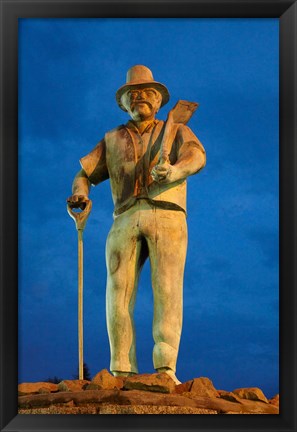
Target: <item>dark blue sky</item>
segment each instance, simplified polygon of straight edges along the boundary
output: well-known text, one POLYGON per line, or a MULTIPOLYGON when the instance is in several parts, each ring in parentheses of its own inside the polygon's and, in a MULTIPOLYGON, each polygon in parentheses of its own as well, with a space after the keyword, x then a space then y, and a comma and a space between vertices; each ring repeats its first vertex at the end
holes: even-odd
MULTIPOLYGON (((278 19, 20 19, 19 34, 19 382, 38 381, 55 375, 71 379, 77 368, 77 236, 73 222, 67 214, 65 200, 70 195, 73 177, 80 168, 78 160, 92 149, 108 130, 128 120, 127 114, 120 110, 115 101, 115 92, 125 82, 127 70, 134 64, 144 64, 152 69, 155 79, 168 87, 172 98, 160 112, 159 118, 163 119, 179 98, 199 102, 200 107, 188 124, 204 144, 207 154, 207 164, 203 171, 188 180, 188 213, 189 243, 184 284, 184 323, 176 375, 182 381, 201 376, 208 376, 218 389, 232 390, 239 387, 258 386, 270 397, 278 392, 278 233, 278 109, 278 19)), ((112 222, 113 208, 108 180, 90 191, 93 209, 84 234, 85 270, 84 287, 85 359, 93 375, 109 365, 109 348, 105 320, 105 241, 112 222)), ((139 368, 141 373, 152 372, 152 323, 153 307, 149 268, 147 263, 140 280, 136 310, 139 368)))

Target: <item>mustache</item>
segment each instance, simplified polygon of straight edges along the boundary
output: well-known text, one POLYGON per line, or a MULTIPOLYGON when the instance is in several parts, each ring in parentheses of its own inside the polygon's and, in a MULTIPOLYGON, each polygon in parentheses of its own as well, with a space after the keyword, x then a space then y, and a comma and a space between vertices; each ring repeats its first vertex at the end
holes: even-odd
POLYGON ((151 110, 153 108, 150 102, 149 102, 145 100, 136 100, 138 101, 133 101, 135 102, 131 103, 131 109, 135 109, 133 108, 138 104, 145 104, 149 106, 151 110))

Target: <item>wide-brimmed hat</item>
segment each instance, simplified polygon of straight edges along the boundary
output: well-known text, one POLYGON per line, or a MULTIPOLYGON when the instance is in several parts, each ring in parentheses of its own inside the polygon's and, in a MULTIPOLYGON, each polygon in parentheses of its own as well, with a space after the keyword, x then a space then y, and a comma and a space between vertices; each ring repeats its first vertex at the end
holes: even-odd
POLYGON ((116 99, 118 104, 122 110, 127 111, 125 107, 122 105, 121 100, 122 95, 128 90, 134 87, 143 88, 148 86, 153 88, 157 90, 162 96, 162 100, 161 107, 166 104, 169 100, 170 96, 168 90, 166 86, 154 80, 153 75, 150 69, 143 65, 135 65, 129 69, 127 73, 126 84, 119 88, 116 94, 116 99))

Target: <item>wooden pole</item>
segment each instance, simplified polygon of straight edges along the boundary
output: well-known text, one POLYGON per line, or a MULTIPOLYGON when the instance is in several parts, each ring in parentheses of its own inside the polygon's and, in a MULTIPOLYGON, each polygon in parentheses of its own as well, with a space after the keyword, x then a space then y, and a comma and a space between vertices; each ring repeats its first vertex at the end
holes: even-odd
POLYGON ((79 362, 79 379, 83 381, 83 322, 83 230, 78 229, 78 340, 79 362))
POLYGON ((75 212, 68 204, 67 209, 69 214, 75 222, 78 235, 78 346, 79 368, 79 379, 82 380, 83 378, 83 366, 84 362, 83 357, 83 231, 85 227, 88 217, 91 211, 92 205, 92 201, 88 200, 85 209, 81 212, 75 212))

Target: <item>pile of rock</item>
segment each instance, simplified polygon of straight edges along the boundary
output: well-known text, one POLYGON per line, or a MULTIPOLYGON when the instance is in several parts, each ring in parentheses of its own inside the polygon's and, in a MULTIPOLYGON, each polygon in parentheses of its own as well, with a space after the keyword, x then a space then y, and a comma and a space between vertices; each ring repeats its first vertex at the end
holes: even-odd
POLYGON ((215 389, 212 382, 207 378, 196 378, 178 385, 165 373, 141 374, 125 378, 114 377, 105 369, 97 374, 91 381, 83 380, 65 380, 57 384, 45 382, 29 383, 23 383, 18 386, 19 396, 19 414, 26 414, 153 414, 279 414, 279 399, 277 394, 273 399, 268 400, 259 388, 242 388, 229 392, 215 389))

